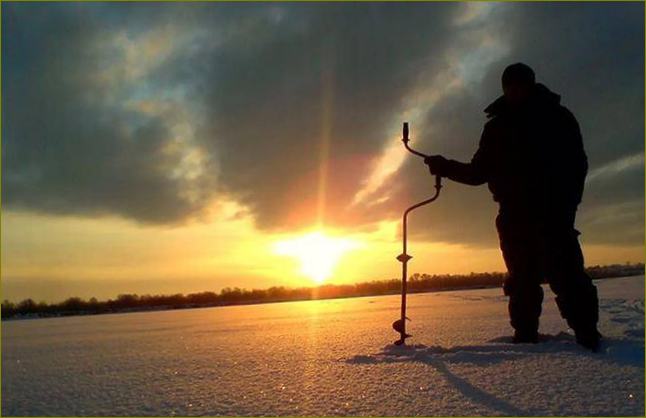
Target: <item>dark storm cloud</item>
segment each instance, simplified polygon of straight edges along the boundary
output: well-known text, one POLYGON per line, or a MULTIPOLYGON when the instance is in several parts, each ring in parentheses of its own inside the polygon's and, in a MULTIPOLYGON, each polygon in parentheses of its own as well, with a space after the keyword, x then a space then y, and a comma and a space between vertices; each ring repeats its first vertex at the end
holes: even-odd
MULTIPOLYGON (((418 105, 412 98, 425 85, 442 91, 444 78, 460 72, 465 80, 422 111, 413 128, 418 148, 465 160, 474 152, 485 117, 481 110, 499 94, 499 74, 509 62, 523 61, 535 67, 538 78, 559 93, 581 122, 592 170, 643 151, 643 4, 503 4, 482 12, 470 21, 467 4, 215 4, 203 5, 96 4, 10 5, 3 6, 3 200, 7 206, 48 212, 84 214, 109 213, 144 222, 165 223, 181 221, 199 213, 211 200, 234 199, 249 207, 260 228, 272 230, 311 225, 322 212, 326 224, 364 227, 385 216, 398 217, 403 206, 430 191, 430 180, 421 163, 410 158, 381 188, 392 197, 384 203, 350 205, 388 141, 392 141, 403 113, 418 105), (106 41, 121 31, 132 43, 155 31, 172 34, 163 42, 169 53, 149 60, 133 82, 122 76, 108 85, 97 83, 96 75, 129 57, 106 41), (186 158, 178 149, 195 149, 201 157, 197 174, 170 175, 186 158), (129 100, 145 100, 166 103, 166 111, 146 112, 128 105, 129 100), (183 123, 192 126, 191 141, 177 143, 175 129, 183 123), (327 161, 326 199, 320 203, 321 161, 327 161), (502 48, 484 49, 489 37, 502 48)), ((642 242, 643 238, 643 164, 590 179, 579 224, 590 242, 642 242)), ((449 184, 435 207, 414 220, 420 238, 492 246, 496 241, 492 221, 496 208, 485 189, 449 184)))
POLYGON ((177 162, 177 158, 163 151, 172 141, 167 118, 127 110, 122 103, 111 100, 111 95, 117 92, 97 84, 94 78, 109 65, 109 61, 122 58, 110 49, 99 48, 117 27, 108 19, 99 18, 98 6, 58 5, 48 6, 7 6, 3 11, 3 108, 2 157, 3 199, 6 206, 63 214, 116 214, 146 222, 173 222, 195 212, 204 203, 199 195, 187 198, 183 195, 186 185, 179 179, 167 176, 177 162))

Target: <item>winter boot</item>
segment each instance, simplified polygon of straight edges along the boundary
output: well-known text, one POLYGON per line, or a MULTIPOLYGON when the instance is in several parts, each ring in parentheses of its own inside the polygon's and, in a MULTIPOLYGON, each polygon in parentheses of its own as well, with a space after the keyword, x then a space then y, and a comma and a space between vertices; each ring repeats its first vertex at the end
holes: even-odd
POLYGON ((585 329, 579 330, 575 330, 576 342, 582 346, 594 352, 598 352, 600 347, 600 341, 602 337, 598 331, 595 326, 594 328, 585 329))
POLYGON ((536 331, 516 330, 512 339, 512 343, 517 344, 530 343, 534 344, 538 343, 538 332, 536 331))

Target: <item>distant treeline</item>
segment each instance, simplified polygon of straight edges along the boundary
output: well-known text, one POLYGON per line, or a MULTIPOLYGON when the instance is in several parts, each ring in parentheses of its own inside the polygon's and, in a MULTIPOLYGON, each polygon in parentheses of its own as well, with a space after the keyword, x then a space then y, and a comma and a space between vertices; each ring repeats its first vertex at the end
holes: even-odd
MULTIPOLYGON (((30 298, 17 303, 4 300, 1 309, 2 319, 96 314, 150 310, 177 309, 289 301, 397 294, 400 290, 401 279, 392 279, 344 285, 327 284, 316 287, 288 288, 284 287, 273 287, 266 289, 256 289, 224 288, 218 293, 210 291, 189 294, 155 295, 120 294, 116 299, 100 301, 95 298, 87 300, 77 297, 72 297, 59 303, 36 302, 30 298)), ((500 286, 506 277, 505 273, 476 273, 457 275, 432 275, 416 273, 410 277, 408 288, 409 293, 500 286)), ((587 271, 594 278, 602 278, 619 277, 644 274, 644 263, 588 267, 587 271)))

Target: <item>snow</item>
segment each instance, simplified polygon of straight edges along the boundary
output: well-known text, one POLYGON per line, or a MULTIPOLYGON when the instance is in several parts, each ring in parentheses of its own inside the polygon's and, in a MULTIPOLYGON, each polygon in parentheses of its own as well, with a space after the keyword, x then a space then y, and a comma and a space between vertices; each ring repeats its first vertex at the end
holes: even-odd
POLYGON ((414 336, 406 348, 392 345, 397 336, 389 326, 399 313, 399 296, 390 296, 218 308, 13 321, 2 323, 2 415, 157 415, 529 415, 644 415, 644 277, 597 281, 601 302, 600 330, 606 338, 601 353, 591 353, 579 347, 556 310, 552 294, 547 288, 541 325, 544 342, 534 345, 511 345, 505 298, 499 288, 410 295, 409 301, 410 331, 414 336))

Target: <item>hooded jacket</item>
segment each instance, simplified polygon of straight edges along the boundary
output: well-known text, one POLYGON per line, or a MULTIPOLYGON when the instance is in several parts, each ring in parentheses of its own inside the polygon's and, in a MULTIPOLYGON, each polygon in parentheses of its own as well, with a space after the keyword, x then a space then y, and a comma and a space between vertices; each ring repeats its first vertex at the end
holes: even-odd
POLYGON ((513 216, 554 219, 566 219, 572 223, 578 205, 581 201, 588 164, 578 123, 570 111, 560 104, 560 96, 552 92, 545 86, 537 83, 530 97, 521 107, 511 107, 502 95, 484 110, 490 120, 485 125, 478 148, 469 164, 450 160, 445 164, 440 175, 465 184, 476 185, 487 183, 495 201, 499 202, 501 213, 513 216))

